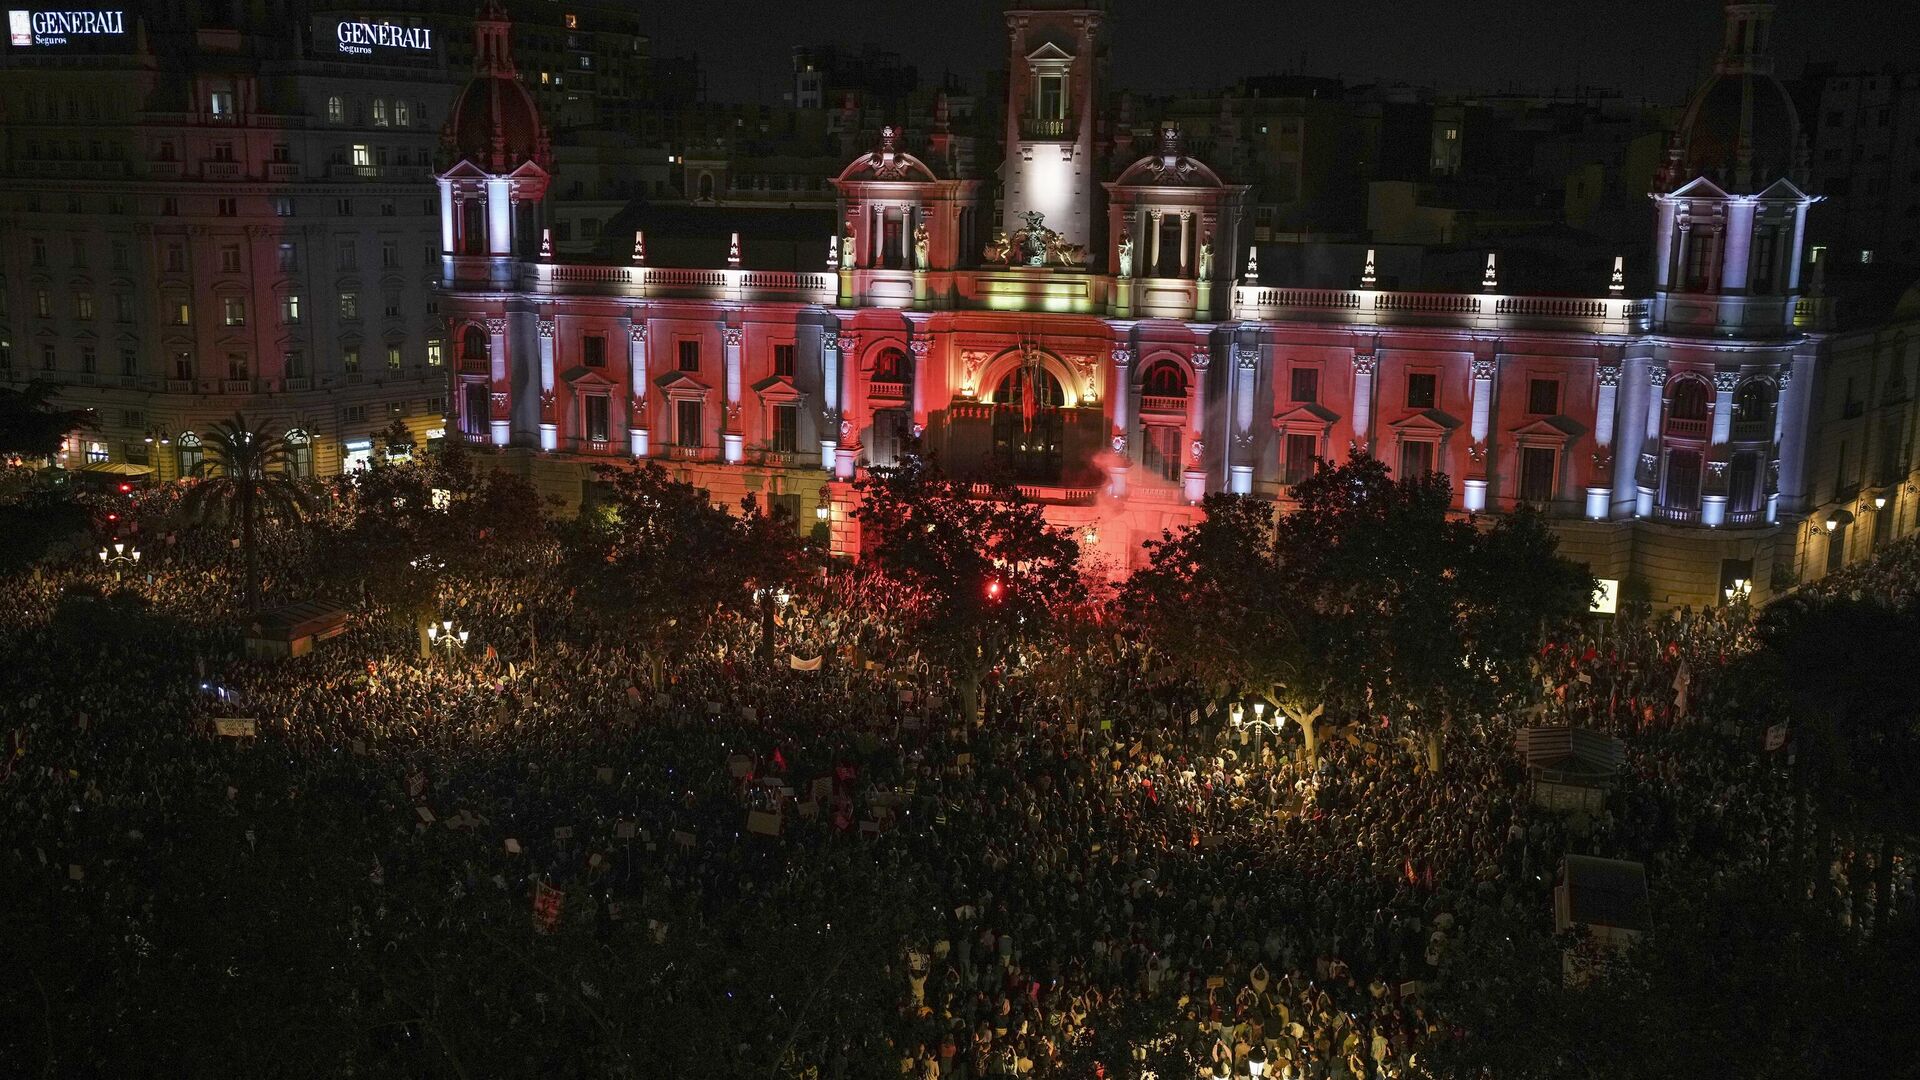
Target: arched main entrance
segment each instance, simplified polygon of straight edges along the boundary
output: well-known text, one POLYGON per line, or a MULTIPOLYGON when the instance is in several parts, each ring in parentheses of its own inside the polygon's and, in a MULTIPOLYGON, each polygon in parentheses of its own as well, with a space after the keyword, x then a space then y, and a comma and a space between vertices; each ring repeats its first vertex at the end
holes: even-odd
POLYGON ((1019 483, 1056 484, 1062 482, 1065 393, 1057 378, 1033 358, 1008 372, 993 389, 992 456, 996 469, 1019 483))

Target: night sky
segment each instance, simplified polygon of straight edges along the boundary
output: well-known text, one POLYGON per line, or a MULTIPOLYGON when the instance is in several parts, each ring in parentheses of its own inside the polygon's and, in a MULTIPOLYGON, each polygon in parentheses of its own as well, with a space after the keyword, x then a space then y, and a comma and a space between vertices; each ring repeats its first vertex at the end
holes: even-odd
MULTIPOLYGON (((1716 0, 1323 0, 1113 0, 1112 53, 1117 84, 1146 91, 1224 85, 1243 75, 1296 71, 1366 82, 1376 78, 1456 89, 1548 89, 1584 84, 1680 102, 1717 51, 1724 17, 1716 0)), ((1005 39, 998 0, 741 0, 713 5, 646 3, 657 53, 700 53, 712 100, 779 100, 792 46, 830 41, 854 47, 868 41, 901 52, 931 82, 949 68, 976 91, 987 88, 986 72, 1002 65, 1005 39)), ((1786 0, 1777 11, 1776 36, 1780 75, 1792 78, 1805 60, 1838 60, 1847 68, 1878 68, 1920 43, 1920 4, 1912 0, 1786 0)))

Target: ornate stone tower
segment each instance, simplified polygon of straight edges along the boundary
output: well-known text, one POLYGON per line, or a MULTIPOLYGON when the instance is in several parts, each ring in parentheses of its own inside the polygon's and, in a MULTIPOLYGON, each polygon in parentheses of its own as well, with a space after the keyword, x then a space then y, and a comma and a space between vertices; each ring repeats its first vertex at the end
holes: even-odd
POLYGON ((1657 206, 1654 265, 1656 326, 1673 333, 1725 337, 1777 337, 1790 330, 1799 286, 1806 213, 1814 199, 1805 194, 1805 147, 1796 110, 1788 93, 1774 75, 1768 47, 1774 5, 1770 3, 1728 3, 1726 37, 1712 75, 1695 91, 1653 193, 1657 206))
MULTIPOLYGON (((489 0, 475 19, 475 73, 452 109, 442 134, 444 170, 437 176, 441 215, 443 288, 508 290, 517 286, 516 258, 535 253, 540 242, 541 208, 552 170, 550 143, 534 101, 518 80, 511 49, 509 18, 498 0, 489 0)), ((553 424, 533 410, 551 408, 553 381, 550 359, 542 365, 539 395, 517 386, 513 359, 527 350, 516 346, 513 322, 504 308, 463 329, 456 339, 461 361, 455 397, 464 428, 473 433, 484 431, 494 447, 539 439, 547 449, 553 424), (485 366, 485 376, 467 373, 468 365, 485 366), (476 414, 485 409, 484 427, 476 414)))
POLYGON ((1023 215, 1035 211, 1045 215, 1045 226, 1093 252, 1096 215, 1095 127, 1107 62, 1103 0, 1015 0, 1006 12, 1010 41, 1002 226, 1009 236, 1024 226, 1023 215))

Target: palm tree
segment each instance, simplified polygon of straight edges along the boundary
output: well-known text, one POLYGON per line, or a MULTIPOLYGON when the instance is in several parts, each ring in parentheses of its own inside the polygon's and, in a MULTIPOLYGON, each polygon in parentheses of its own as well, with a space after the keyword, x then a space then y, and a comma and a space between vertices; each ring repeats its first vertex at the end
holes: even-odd
POLYGON ((216 423, 201 437, 206 454, 193 471, 196 481, 182 500, 182 511, 194 520, 238 525, 245 564, 245 590, 249 614, 257 609, 259 580, 257 538, 259 527, 271 520, 302 521, 313 503, 311 494, 296 481, 289 470, 290 448, 284 434, 255 429, 238 413, 230 420, 216 423))

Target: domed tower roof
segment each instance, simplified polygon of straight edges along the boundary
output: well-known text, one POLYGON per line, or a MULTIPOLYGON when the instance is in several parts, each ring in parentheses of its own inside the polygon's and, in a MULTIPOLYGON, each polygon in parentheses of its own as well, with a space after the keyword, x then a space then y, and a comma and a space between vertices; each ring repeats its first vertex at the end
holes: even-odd
POLYGON ((1753 194, 1784 177, 1804 184, 1805 154, 1797 111, 1787 90, 1774 75, 1769 46, 1773 3, 1727 3, 1726 39, 1712 75, 1696 89, 1671 146, 1662 178, 1664 190, 1670 190, 1702 175, 1730 194, 1753 194))
POLYGON ((488 0, 475 21, 475 73, 452 109, 442 139, 450 161, 468 160, 490 174, 505 175, 530 162, 551 172, 550 145, 534 101, 518 79, 511 51, 509 18, 498 0, 488 0))

